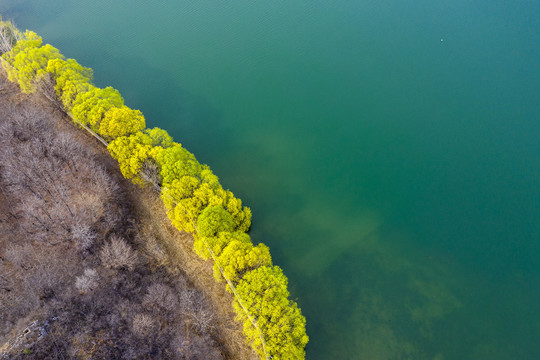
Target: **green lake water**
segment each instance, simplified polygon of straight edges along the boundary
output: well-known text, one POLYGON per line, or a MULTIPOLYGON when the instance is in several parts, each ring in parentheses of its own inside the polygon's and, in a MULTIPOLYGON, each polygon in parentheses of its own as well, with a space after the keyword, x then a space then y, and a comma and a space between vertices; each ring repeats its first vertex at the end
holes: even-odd
POLYGON ((0 0, 0 13, 22 28, 33 29, 65 54, 94 69, 96 84, 118 88, 129 106, 144 111, 148 125, 165 128, 202 162, 209 164, 222 182, 254 210, 252 240, 270 245, 274 261, 287 273, 292 297, 297 300, 308 322, 308 359, 424 360, 540 359, 540 2, 531 0, 450 0, 220 1, 12 1, 0 0))

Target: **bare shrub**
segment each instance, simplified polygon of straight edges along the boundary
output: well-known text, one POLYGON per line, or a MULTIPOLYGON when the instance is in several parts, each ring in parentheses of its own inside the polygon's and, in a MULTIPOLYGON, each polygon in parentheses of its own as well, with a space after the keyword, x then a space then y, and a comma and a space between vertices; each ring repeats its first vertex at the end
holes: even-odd
POLYGON ((199 360, 219 360, 224 358, 220 351, 218 349, 214 340, 208 336, 199 336, 187 333, 183 333, 177 336, 171 343, 175 353, 180 354, 182 359, 199 360))
POLYGON ((166 285, 162 284, 153 284, 147 289, 147 293, 144 297, 143 303, 146 307, 155 311, 162 311, 171 312, 178 308, 178 299, 176 295, 170 287, 166 285))
POLYGON ((191 315, 192 323, 193 328, 200 333, 204 333, 215 328, 215 316, 214 312, 208 304, 209 303, 204 303, 197 307, 191 315))
POLYGON ((87 250, 91 248, 97 235, 90 227, 88 224, 82 224, 80 222, 74 223, 71 228, 71 234, 72 238, 77 246, 81 250, 87 250))
POLYGON ((157 263, 162 265, 166 263, 168 259, 167 256, 166 252, 162 244, 160 244, 155 238, 151 238, 145 241, 144 240, 144 245, 147 251, 157 263))
POLYGON ((68 260, 74 254, 68 249, 61 249, 43 246, 34 246, 26 239, 16 239, 22 244, 14 244, 12 239, 0 237, 0 334, 9 332, 12 326, 8 322, 16 323, 16 319, 25 318, 30 312, 39 311, 55 300, 64 293, 65 286, 72 281, 69 275, 73 273, 74 263, 68 260), (9 242, 7 246, 5 241, 9 242))
MULTIPOLYGON (((156 162, 152 159, 146 159, 143 163, 141 169, 141 177, 146 181, 155 186, 161 185, 162 179, 159 167, 156 162)), ((156 189, 159 191, 159 188, 156 189)))
POLYGON ((10 244, 7 248, 5 252, 5 259, 9 261, 16 266, 26 270, 34 266, 34 258, 35 250, 31 244, 15 245, 10 244))
POLYGON ((151 315, 142 313, 144 314, 138 314, 134 316, 132 323, 132 329, 135 334, 140 337, 145 337, 152 333, 157 327, 157 323, 151 315))
POLYGON ((38 109, 21 106, 13 105, 8 107, 11 113, 9 117, 11 121, 9 128, 12 134, 13 138, 23 142, 31 138, 37 134, 46 134, 49 132, 48 128, 47 119, 49 118, 48 114, 38 109), (42 131, 36 133, 35 131, 42 131))
POLYGON ((92 188, 85 191, 84 190, 72 195, 71 200, 72 211, 76 214, 76 218, 81 219, 82 222, 88 224, 93 224, 99 220, 104 214, 106 205, 104 202, 104 198, 94 192, 92 188))
POLYGON ((137 253, 129 246, 125 240, 116 236, 112 236, 110 242, 103 246, 100 253, 100 258, 104 267, 116 269, 125 268, 131 271, 134 269, 138 262, 137 253))
POLYGON ((47 300, 53 298, 62 287, 65 280, 66 275, 63 271, 62 265, 57 262, 51 262, 49 263, 42 263, 37 266, 35 270, 25 277, 24 281, 27 293, 36 295, 42 300, 47 300))
POLYGON ((22 33, 9 21, 2 21, 0 24, 0 54, 2 54, 10 51, 17 41, 22 39, 23 37, 22 33))
POLYGON ((77 289, 80 293, 86 293, 91 291, 97 288, 98 284, 99 277, 96 270, 87 268, 85 270, 83 275, 77 277, 76 280, 75 285, 77 289))
POLYGON ((180 311, 190 319, 190 323, 193 329, 199 333, 203 333, 214 328, 215 321, 214 316, 214 312, 207 300, 201 292, 193 289, 189 289, 182 292, 180 296, 180 311))
POLYGON ((57 109, 63 111, 64 109, 63 105, 61 101, 56 94, 55 87, 55 81, 50 73, 47 73, 37 78, 34 82, 34 85, 37 91, 44 95, 50 103, 52 105, 57 109))

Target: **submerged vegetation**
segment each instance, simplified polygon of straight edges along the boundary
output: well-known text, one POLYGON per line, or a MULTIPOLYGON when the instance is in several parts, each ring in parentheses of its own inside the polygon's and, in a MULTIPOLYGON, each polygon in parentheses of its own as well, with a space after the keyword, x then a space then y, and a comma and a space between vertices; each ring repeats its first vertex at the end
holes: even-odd
MULTIPOLYGON (((166 131, 158 128, 147 129, 141 112, 127 107, 118 91, 110 87, 102 89, 92 85, 92 70, 82 66, 72 59, 65 59, 59 51, 50 45, 43 45, 41 37, 29 30, 22 34, 8 22, 1 22, 2 64, 10 80, 17 83, 23 93, 42 92, 62 110, 69 114, 77 125, 84 127, 106 142, 110 153, 117 161, 124 177, 141 186, 153 186, 158 188, 169 218, 177 230, 191 233, 194 237, 194 251, 203 259, 213 261, 215 279, 226 283, 227 290, 235 295, 233 306, 240 321, 244 323, 244 334, 262 359, 301 359, 305 357, 305 347, 308 341, 305 329, 305 320, 295 302, 289 299, 287 279, 279 267, 273 265, 268 247, 263 244, 254 246, 248 234, 251 223, 251 211, 230 191, 223 188, 209 167, 198 162, 194 155, 174 141, 166 131)), ((136 265, 125 245, 115 238, 101 248, 102 262, 107 269, 133 269, 136 265), (117 267, 117 259, 122 257, 122 265, 117 267)), ((133 320, 134 325, 143 334, 152 333, 154 317, 139 313, 133 320)), ((104 276, 89 268, 76 283, 82 288, 93 289, 96 279, 104 276)), ((59 220, 54 226, 63 226, 59 220)))

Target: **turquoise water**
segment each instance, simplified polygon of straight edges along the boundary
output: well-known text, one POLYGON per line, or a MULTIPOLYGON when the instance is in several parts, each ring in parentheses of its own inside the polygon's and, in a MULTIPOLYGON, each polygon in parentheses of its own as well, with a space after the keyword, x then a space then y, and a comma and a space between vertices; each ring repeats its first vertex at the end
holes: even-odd
POLYGON ((283 267, 289 277, 291 291, 307 318, 310 341, 307 350, 308 359, 540 359, 540 211, 539 202, 540 158, 540 4, 536 1, 395 1, 241 1, 102 1, 17 1, 0 0, 0 13, 22 27, 35 30, 65 54, 94 69, 97 85, 118 87, 129 106, 143 110, 149 125, 166 128, 174 137, 212 167, 223 183, 254 210, 252 240, 270 245, 275 263, 283 267))

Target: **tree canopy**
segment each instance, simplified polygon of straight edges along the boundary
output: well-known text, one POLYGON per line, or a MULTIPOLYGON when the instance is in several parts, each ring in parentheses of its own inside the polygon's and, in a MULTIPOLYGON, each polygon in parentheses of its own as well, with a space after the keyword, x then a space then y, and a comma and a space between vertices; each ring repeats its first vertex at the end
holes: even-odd
MULTIPOLYGON (((305 347, 308 341, 308 337, 305 332, 305 319, 301 314, 296 303, 288 299, 289 295, 287 288, 287 279, 279 267, 264 266, 248 272, 238 284, 236 290, 244 305, 262 331, 264 336, 266 353, 276 360, 287 359, 303 359, 305 355, 305 347)), ((238 318, 244 321, 244 332, 253 343, 260 355, 264 357, 263 349, 258 330, 253 325, 236 299, 234 305, 238 318)))
POLYGON ((198 229, 198 235, 205 237, 214 236, 223 231, 228 232, 232 231, 235 225, 232 218, 231 214, 226 211, 222 206, 210 206, 205 208, 199 216, 197 221, 198 229))
POLYGON ((124 104, 124 100, 118 91, 112 87, 100 88, 90 85, 87 91, 78 93, 73 103, 73 107, 72 111, 74 118, 82 124, 88 126, 99 134, 99 127, 103 119, 106 112, 113 107, 122 107, 124 104))
POLYGON ((238 282, 247 271, 255 269, 262 266, 271 266, 272 262, 269 248, 263 244, 259 244, 255 246, 250 242, 234 240, 229 242, 218 257, 214 265, 214 277, 218 279, 222 279, 221 270, 222 270, 225 277, 235 284, 238 282))
POLYGON ((17 82, 24 93, 32 93, 36 88, 35 83, 48 72, 46 70, 49 60, 54 59, 59 59, 63 57, 59 50, 48 44, 42 46, 42 38, 32 31, 26 31, 23 38, 16 43, 12 50, 3 54, 2 57, 9 65, 5 68, 8 75, 9 80, 13 82, 17 82))
POLYGON ((113 141, 108 145, 108 149, 112 157, 118 161, 121 172, 127 179, 131 179, 138 184, 145 184, 145 180, 141 178, 140 173, 143 165, 146 160, 155 158, 157 153, 158 153, 162 150, 162 146, 152 146, 155 141, 147 130, 138 131, 128 136, 120 136, 113 141))
POLYGON ((126 106, 120 107, 112 107, 103 115, 103 119, 99 125, 99 129, 98 131, 104 139, 110 140, 118 137, 132 134, 142 130, 145 128, 145 119, 142 113, 138 110, 133 110, 126 106))
POLYGON ((80 65, 76 60, 72 59, 65 60, 61 58, 57 58, 48 61, 46 71, 50 73, 56 81, 55 90, 65 109, 69 111, 72 110, 73 104, 78 94, 83 93, 89 90, 93 77, 93 73, 92 69, 80 65))
POLYGON ((198 236, 195 238, 194 245, 194 249, 197 254, 202 258, 206 260, 211 257, 208 248, 211 249, 215 256, 219 256, 223 250, 230 242, 235 241, 246 243, 251 243, 249 235, 242 231, 227 232, 223 231, 214 236, 206 237, 198 236))

